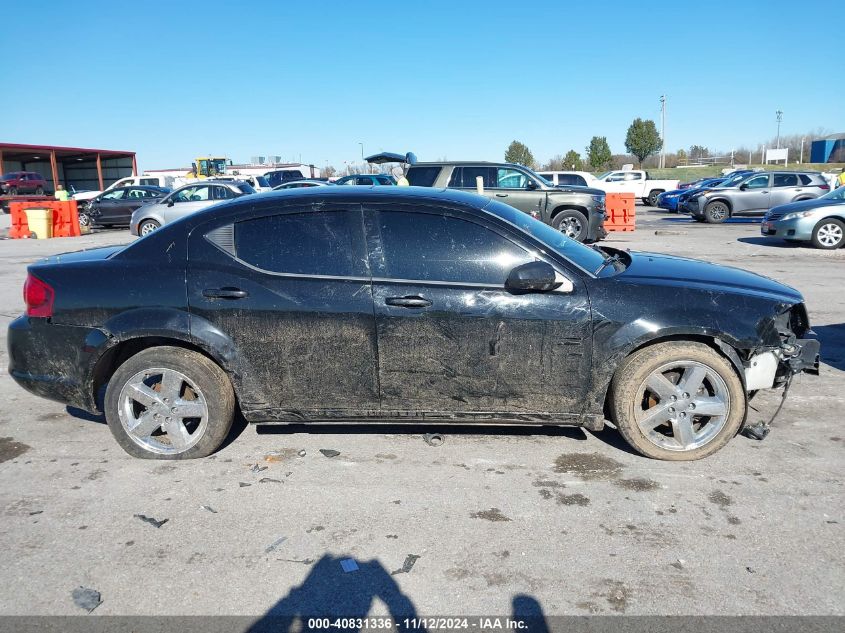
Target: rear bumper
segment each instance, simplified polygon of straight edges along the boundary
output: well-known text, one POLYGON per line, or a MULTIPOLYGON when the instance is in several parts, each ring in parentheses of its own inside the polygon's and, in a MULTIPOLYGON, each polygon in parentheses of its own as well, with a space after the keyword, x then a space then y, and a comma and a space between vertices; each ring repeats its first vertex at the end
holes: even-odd
POLYGON ((7 336, 10 375, 22 387, 33 394, 92 412, 97 410, 93 388, 93 368, 109 338, 103 332, 95 328, 59 325, 53 324, 46 319, 21 316, 9 325, 7 336))

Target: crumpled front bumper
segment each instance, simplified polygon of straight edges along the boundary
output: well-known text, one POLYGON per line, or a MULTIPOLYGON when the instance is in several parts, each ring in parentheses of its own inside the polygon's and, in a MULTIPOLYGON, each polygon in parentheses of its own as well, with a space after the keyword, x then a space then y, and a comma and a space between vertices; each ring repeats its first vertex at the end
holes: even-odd
POLYGON ((762 389, 767 389, 782 386, 788 382, 791 377, 802 372, 815 375, 819 375, 820 349, 820 342, 814 338, 804 339, 796 339, 782 345, 779 349, 762 352, 751 357, 745 365, 745 389, 750 392, 762 389))

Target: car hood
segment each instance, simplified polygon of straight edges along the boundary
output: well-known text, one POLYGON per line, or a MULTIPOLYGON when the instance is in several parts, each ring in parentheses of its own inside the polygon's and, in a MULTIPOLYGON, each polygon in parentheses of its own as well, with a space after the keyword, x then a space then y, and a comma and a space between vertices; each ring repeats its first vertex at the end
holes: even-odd
POLYGON ((584 186, 572 185, 558 185, 551 189, 550 192, 565 192, 580 193, 590 195, 598 195, 605 196, 607 192, 603 190, 584 186))
POLYGON ((778 206, 771 209, 770 214, 778 214, 782 215, 793 212, 806 211, 818 208, 830 206, 839 206, 845 212, 845 201, 828 199, 813 199, 794 202, 778 206))
POLYGON ((795 289, 767 277, 740 269, 698 260, 678 257, 662 254, 642 252, 630 252, 631 264, 619 275, 624 279, 640 283, 691 288, 700 290, 751 295, 788 303, 796 303, 804 301, 802 295, 795 289))

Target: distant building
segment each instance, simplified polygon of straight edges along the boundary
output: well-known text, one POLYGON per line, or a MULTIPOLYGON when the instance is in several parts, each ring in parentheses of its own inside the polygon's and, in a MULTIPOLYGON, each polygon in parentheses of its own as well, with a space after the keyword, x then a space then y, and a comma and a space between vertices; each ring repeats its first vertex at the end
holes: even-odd
POLYGON ((845 163, 845 133, 832 136, 828 138, 814 141, 811 145, 811 152, 810 163, 845 163))

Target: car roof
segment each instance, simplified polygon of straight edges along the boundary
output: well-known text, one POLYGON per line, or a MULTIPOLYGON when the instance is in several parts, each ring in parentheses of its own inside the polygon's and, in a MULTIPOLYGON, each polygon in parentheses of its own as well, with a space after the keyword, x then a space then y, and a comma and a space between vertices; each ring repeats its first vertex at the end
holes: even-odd
POLYGON ((462 161, 423 162, 418 162, 415 164, 410 166, 410 168, 422 166, 451 166, 474 165, 504 166, 528 168, 524 166, 514 163, 501 162, 481 161, 464 160, 462 161))
POLYGON ((168 189, 164 187, 145 185, 125 185, 113 189, 110 191, 122 190, 126 190, 130 189, 134 190, 141 189, 139 190, 162 191, 168 191, 168 189))
MULTIPOLYGON (((385 202, 393 200, 412 202, 417 201, 434 200, 468 206, 478 209, 485 207, 491 201, 487 198, 471 193, 451 189, 413 186, 406 187, 360 186, 316 187, 285 189, 262 193, 258 196, 247 196, 216 206, 218 210, 225 206, 259 204, 266 205, 289 200, 300 200, 307 202, 312 199, 318 200, 323 199, 330 201, 334 200, 351 201, 359 203, 368 202, 385 202)), ((192 215, 198 216, 207 212, 204 210, 192 215)))

